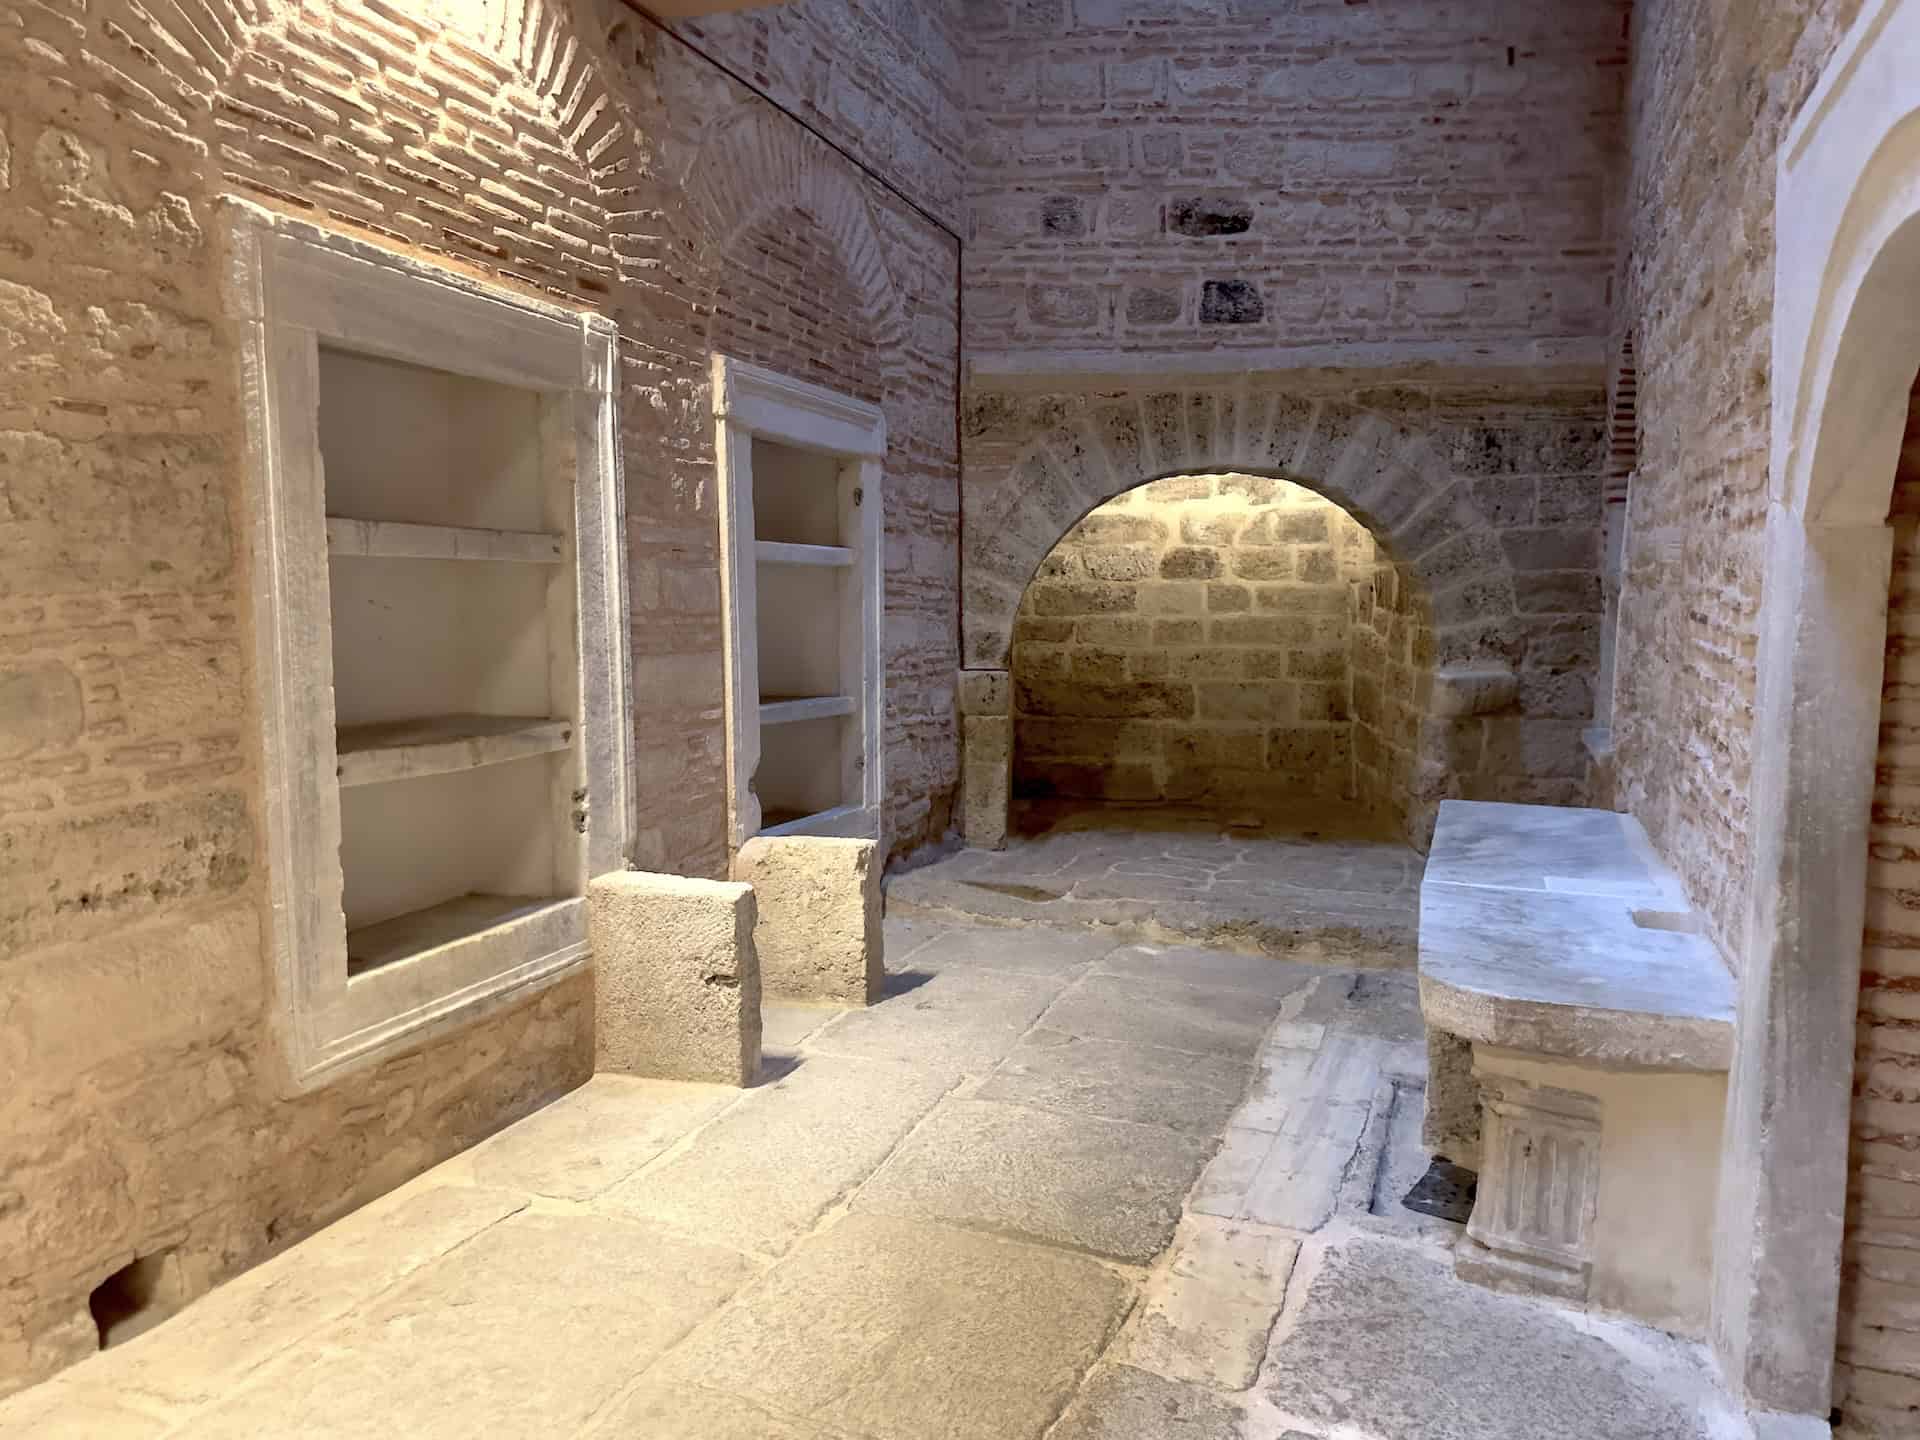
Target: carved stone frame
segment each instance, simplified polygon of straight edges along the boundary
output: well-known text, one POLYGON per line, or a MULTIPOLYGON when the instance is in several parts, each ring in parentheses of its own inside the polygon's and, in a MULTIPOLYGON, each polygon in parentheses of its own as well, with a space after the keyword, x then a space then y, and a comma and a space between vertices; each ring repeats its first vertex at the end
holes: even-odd
POLYGON ((487 287, 426 263, 230 198, 223 213, 228 313, 238 331, 246 435, 245 498, 251 541, 253 614, 277 1017, 289 1093, 303 1092, 554 982, 587 963, 586 879, 625 866, 634 824, 624 521, 617 409, 617 331, 609 320, 487 287), (586 798, 578 854, 578 896, 349 980, 342 896, 324 485, 318 442, 318 348, 322 339, 358 351, 541 392, 543 413, 572 449, 578 669, 574 762, 586 798))
POLYGON ((1740 996, 1717 1216, 1712 1335, 1724 1371, 1767 1435, 1826 1435, 1836 1340, 1871 809, 1880 722, 1892 540, 1887 516, 1920 343, 1920 91, 1912 83, 1911 58, 1920 48, 1920 4, 1868 0, 1788 134, 1778 159, 1769 498, 1752 751, 1753 874, 1739 974, 1740 996))
POLYGON ((734 850, 761 832, 761 808, 751 784, 760 762, 756 539, 753 510, 752 441, 756 436, 840 458, 845 512, 859 602, 844 618, 842 673, 863 732, 854 762, 862 801, 779 827, 782 834, 879 838, 883 796, 884 677, 881 654, 884 601, 882 488, 887 441, 886 421, 879 407, 729 356, 715 355, 712 376, 717 468, 720 476, 723 610, 725 616, 728 808, 729 849, 734 850))

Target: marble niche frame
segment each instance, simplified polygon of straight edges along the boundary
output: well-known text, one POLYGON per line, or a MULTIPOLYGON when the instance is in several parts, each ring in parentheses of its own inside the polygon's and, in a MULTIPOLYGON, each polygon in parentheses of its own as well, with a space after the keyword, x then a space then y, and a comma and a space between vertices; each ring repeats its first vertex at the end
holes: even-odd
POLYGON ((251 544, 255 682, 259 708, 275 1004, 286 1094, 304 1093, 551 985, 588 964, 586 884, 596 875, 625 868, 635 827, 623 471, 617 410, 617 329, 607 317, 532 299, 229 196, 220 213, 226 311, 237 333, 245 430, 244 499, 251 544), (573 782, 580 787, 575 896, 350 979, 346 964, 324 483, 318 440, 318 348, 322 340, 356 351, 539 392, 543 409, 572 452, 576 675, 573 782))

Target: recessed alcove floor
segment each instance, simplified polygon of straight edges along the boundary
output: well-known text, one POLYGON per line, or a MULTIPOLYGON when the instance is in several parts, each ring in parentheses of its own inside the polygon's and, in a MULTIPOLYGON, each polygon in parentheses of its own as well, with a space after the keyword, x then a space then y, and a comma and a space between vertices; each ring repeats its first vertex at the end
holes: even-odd
POLYGON ((1322 800, 1232 811, 1194 806, 1031 802, 1016 808, 1006 850, 960 850, 889 880, 888 913, 984 923, 1038 923, 1178 943, 1194 942, 1302 961, 1366 968, 1414 968, 1422 858, 1386 820, 1352 806, 1322 800))
POLYGON ((604 1076, 201 1299, 154 1329, 0 1405, 0 1435, 111 1440, 337 1437, 646 1437, 650 1440, 1480 1440, 1716 1440, 1748 1433, 1715 1393, 1701 1348, 1629 1325, 1486 1292, 1456 1280, 1447 1257, 1459 1228, 1399 1203, 1429 1161, 1418 1142, 1425 1059, 1413 975, 1289 963, 1242 951, 1129 943, 1110 931, 889 919, 887 998, 864 1012, 768 1006, 761 1083, 745 1090, 604 1076))

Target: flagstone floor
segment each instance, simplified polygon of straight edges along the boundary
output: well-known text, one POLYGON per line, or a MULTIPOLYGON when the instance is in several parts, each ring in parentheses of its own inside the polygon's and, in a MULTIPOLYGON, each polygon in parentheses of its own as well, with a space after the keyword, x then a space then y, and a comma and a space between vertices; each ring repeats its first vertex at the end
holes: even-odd
POLYGON ((1399 1200, 1428 1162, 1418 1143, 1425 1059, 1411 973, 1288 963, 1241 950, 1135 944, 1111 926, 972 925, 922 918, 888 920, 889 996, 863 1012, 768 1007, 766 1073, 747 1091, 604 1076, 202 1299, 155 1329, 0 1405, 0 1435, 37 1440, 270 1437, 642 1437, 646 1440, 1321 1440, 1701 1440, 1746 1434, 1715 1394, 1698 1348, 1642 1329, 1479 1290, 1454 1279, 1447 1253, 1457 1227, 1407 1211, 1399 1200))

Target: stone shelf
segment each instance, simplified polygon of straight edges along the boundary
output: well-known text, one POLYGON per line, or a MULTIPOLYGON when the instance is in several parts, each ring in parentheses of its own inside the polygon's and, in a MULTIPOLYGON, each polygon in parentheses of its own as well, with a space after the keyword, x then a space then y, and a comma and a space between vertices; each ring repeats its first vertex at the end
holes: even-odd
POLYGON ((449 715, 394 722, 342 727, 337 734, 338 782, 344 788, 464 771, 565 749, 572 742, 573 722, 561 718, 449 715))
POLYGON ((800 698, 775 698, 764 700, 760 706, 760 723, 764 727, 854 714, 856 703, 850 696, 821 696, 800 698))
POLYGON ((849 568, 854 564, 855 554, 851 548, 840 546, 789 543, 763 540, 756 542, 755 550, 758 563, 810 567, 849 568))
POLYGON ((769 811, 763 815, 760 835, 774 837, 797 834, 862 838, 871 832, 867 812, 859 805, 845 805, 805 816, 788 811, 769 811))
POLYGON ((360 558, 485 560, 556 564, 565 561, 565 537, 553 533, 488 529, 434 524, 419 524, 327 517, 326 528, 329 555, 360 558))
POLYGON ((465 940, 503 925, 581 903, 577 900, 470 893, 439 904, 347 931, 348 973, 352 977, 465 940))

